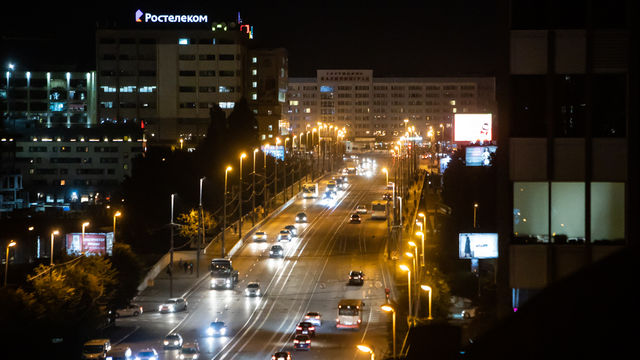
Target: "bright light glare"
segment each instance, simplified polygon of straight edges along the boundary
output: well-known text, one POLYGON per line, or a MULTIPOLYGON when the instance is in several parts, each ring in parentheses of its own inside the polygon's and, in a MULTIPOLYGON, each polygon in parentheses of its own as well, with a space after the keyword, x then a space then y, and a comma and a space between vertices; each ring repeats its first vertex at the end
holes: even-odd
POLYGON ((360 351, 367 352, 371 353, 372 352, 371 348, 365 345, 357 345, 357 347, 360 351))
POLYGON ((387 312, 394 311, 394 310, 391 306, 385 305, 381 306, 381 308, 382 310, 387 312))
POLYGON ((410 271, 410 269, 405 265, 400 265, 400 268, 405 271, 410 271))
POLYGON ((421 285, 421 288, 426 291, 431 291, 431 290, 430 286, 426 285, 421 285))

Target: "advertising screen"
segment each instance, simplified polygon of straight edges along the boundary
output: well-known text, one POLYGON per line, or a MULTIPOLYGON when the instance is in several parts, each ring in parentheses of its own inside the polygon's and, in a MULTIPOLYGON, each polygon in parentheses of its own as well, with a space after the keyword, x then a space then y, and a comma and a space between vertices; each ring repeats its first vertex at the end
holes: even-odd
POLYGON ((277 158, 281 160, 284 160, 284 146, 278 146, 276 150, 276 146, 271 145, 267 148, 264 147, 266 146, 261 146, 262 151, 264 151, 269 155, 277 158))
POLYGON ((466 166, 490 166, 490 158, 491 154, 496 152, 497 146, 467 146, 466 149, 466 159, 465 157, 466 166))
POLYGON ((105 254, 112 255, 113 239, 113 233, 84 233, 84 241, 82 241, 83 237, 83 233, 70 233, 66 235, 66 247, 68 255, 75 255, 83 253, 87 255, 101 255, 105 254))
POLYGON ((459 233, 459 259, 470 259, 474 258, 481 259, 489 259, 498 257, 498 233, 459 233))
POLYGON ((492 141, 492 114, 455 114, 454 121, 454 141, 459 142, 492 141))

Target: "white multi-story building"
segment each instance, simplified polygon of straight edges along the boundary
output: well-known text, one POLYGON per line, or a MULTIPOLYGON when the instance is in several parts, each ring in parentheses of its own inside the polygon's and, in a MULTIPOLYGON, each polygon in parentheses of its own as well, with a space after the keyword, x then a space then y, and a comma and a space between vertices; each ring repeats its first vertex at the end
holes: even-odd
POLYGON ((406 125, 415 126, 418 136, 426 137, 430 129, 434 129, 434 135, 450 142, 453 117, 455 113, 493 113, 495 108, 495 79, 491 77, 431 78, 373 78, 373 70, 318 70, 316 78, 290 78, 288 90, 288 118, 292 132, 297 133, 313 127, 319 122, 331 124, 340 129, 346 129, 345 140, 359 142, 382 142, 396 140, 406 133, 406 125))

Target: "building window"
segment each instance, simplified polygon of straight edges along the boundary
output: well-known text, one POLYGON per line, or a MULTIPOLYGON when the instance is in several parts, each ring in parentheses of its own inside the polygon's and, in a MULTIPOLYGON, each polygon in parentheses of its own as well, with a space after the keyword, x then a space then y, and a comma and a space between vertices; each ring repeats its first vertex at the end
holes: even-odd
POLYGON ((182 102, 184 103, 180 103, 180 108, 187 109, 195 109, 196 107, 196 103, 194 102, 182 102))
POLYGON ((181 45, 189 45, 190 43, 190 39, 188 38, 181 38, 178 40, 178 44, 181 45))
POLYGON ((219 86, 219 92, 222 93, 233 93, 234 91, 234 87, 232 86, 219 86))
POLYGON ((591 238, 592 242, 597 242, 607 240, 620 240, 625 239, 625 187, 624 183, 609 183, 591 182, 591 238))
POLYGON ((199 72, 199 76, 204 77, 211 77, 215 76, 215 71, 213 70, 200 70, 199 72))
POLYGON ((253 69, 252 71, 252 75, 257 75, 257 69, 253 69))
POLYGON ((257 82, 252 82, 252 86, 253 88, 257 88, 257 82))
POLYGON ((220 54, 219 56, 219 60, 222 61, 233 61, 234 59, 234 55, 232 54, 220 54))
POLYGON ((294 106, 298 106, 299 102, 297 101, 289 101, 289 105, 294 106))
POLYGON ((257 100, 257 95, 258 94, 254 93, 252 95, 252 100, 257 100))
POLYGON ((539 242, 549 242, 549 184, 546 182, 516 182, 513 186, 513 227, 516 238, 528 239, 528 241, 539 242))
POLYGON ((179 56, 179 60, 184 61, 195 61, 195 54, 180 54, 179 56))
POLYGON ((200 54, 199 56, 199 60, 202 61, 210 61, 215 60, 215 55, 213 54, 200 54))
POLYGON ((196 76, 196 72, 194 71, 183 70, 179 72, 180 77, 181 76, 190 77, 196 76))
POLYGON ((252 59, 252 63, 255 63, 253 64, 257 63, 257 57, 253 57, 252 59))
POLYGON ((179 88, 179 92, 189 93, 193 93, 196 92, 196 87, 188 86, 180 86, 179 88))
POLYGON ((232 70, 220 70, 219 72, 219 76, 222 77, 233 77, 235 74, 236 73, 232 70))

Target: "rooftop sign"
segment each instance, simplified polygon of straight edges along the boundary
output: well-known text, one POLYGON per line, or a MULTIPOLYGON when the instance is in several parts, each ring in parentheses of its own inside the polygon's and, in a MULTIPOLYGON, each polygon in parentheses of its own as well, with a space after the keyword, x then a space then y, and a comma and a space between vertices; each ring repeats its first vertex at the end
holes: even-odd
POLYGON ((149 13, 143 13, 139 8, 135 14, 135 22, 168 23, 208 23, 208 15, 156 15, 149 13))

